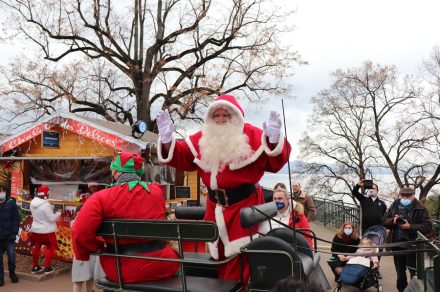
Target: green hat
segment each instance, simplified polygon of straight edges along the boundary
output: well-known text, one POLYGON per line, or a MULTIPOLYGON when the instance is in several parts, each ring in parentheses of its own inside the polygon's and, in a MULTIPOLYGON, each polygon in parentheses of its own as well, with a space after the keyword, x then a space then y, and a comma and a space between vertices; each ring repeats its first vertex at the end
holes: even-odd
POLYGON ((141 176, 144 174, 144 169, 143 160, 139 155, 129 152, 121 152, 116 155, 110 165, 111 169, 116 171, 128 173, 135 173, 141 176))

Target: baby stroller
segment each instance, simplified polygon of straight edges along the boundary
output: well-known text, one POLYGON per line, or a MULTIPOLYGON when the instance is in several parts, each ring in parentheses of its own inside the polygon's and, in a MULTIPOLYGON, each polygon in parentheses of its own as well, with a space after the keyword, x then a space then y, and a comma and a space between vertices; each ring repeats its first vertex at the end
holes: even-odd
MULTIPOLYGON (((380 282, 379 270, 371 267, 371 261, 367 258, 355 257, 346 264, 340 276, 338 281, 337 286, 334 291, 337 292, 341 291, 342 285, 351 285, 360 289, 361 290, 367 289, 371 287, 375 287, 378 292, 381 292, 383 288, 380 282)), ((372 226, 365 231, 362 239, 367 238, 372 241, 376 245, 381 245, 385 243, 386 235, 386 229, 382 226, 372 226)))

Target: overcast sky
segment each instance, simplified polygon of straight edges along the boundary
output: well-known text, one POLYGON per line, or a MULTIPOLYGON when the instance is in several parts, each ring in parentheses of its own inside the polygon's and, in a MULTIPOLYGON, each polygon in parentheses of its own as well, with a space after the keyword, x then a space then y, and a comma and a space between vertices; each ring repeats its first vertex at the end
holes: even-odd
MULTIPOLYGON (((366 1, 356 0, 272 0, 276 3, 296 8, 296 12, 288 21, 289 25, 295 26, 294 32, 285 41, 299 52, 304 60, 308 61, 308 65, 298 68, 290 81, 294 89, 292 95, 297 96, 297 100, 285 100, 285 105, 288 133, 288 137, 294 147, 291 159, 298 159, 298 149, 295 142, 304 130, 307 115, 311 110, 310 98, 323 89, 328 88, 331 82, 328 74, 338 68, 346 69, 359 66, 366 60, 389 65, 396 65, 399 71, 406 74, 417 74, 423 59, 428 58, 434 46, 440 46, 440 0, 370 0, 366 1)), ((264 105, 243 105, 249 121, 259 126, 268 115, 271 108, 281 111, 281 101, 264 105)), ((12 54, 25 48, 13 48, 0 43, 0 63, 5 64, 12 54)))
MULTIPOLYGON (((323 89, 328 88, 331 82, 329 74, 339 68, 346 69, 360 66, 364 61, 369 60, 386 65, 396 65, 400 73, 407 74, 417 74, 424 59, 428 58, 434 46, 440 46, 440 1, 431 0, 427 1, 391 0, 371 0, 367 1, 353 0, 294 0, 285 2, 298 10, 288 22, 296 27, 289 41, 309 64, 296 70, 295 75, 291 80, 294 89, 292 94, 298 97, 293 101, 285 101, 288 137, 294 147, 292 153, 291 159, 298 159, 298 149, 295 143, 305 129, 306 117, 311 110, 310 98, 323 89)), ((266 106, 258 106, 260 111, 259 118, 268 116, 270 108, 266 106)), ((269 104, 277 110, 281 110, 281 102, 269 104)), ((261 124, 261 120, 257 121, 254 114, 249 114, 249 118, 257 124, 261 124)), ((255 110, 256 105, 249 105, 248 110, 255 110)))

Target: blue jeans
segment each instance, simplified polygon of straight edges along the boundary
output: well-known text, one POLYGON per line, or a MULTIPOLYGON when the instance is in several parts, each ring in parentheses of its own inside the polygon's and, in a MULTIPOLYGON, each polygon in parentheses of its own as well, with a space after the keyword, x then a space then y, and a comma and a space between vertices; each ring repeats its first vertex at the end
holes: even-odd
POLYGON ((4 238, 0 239, 0 251, 2 256, 2 260, 0 260, 0 279, 4 279, 3 259, 3 252, 5 251, 7 252, 8 260, 8 266, 9 272, 15 272, 16 255, 15 252, 15 242, 11 242, 10 243, 9 238, 4 238))

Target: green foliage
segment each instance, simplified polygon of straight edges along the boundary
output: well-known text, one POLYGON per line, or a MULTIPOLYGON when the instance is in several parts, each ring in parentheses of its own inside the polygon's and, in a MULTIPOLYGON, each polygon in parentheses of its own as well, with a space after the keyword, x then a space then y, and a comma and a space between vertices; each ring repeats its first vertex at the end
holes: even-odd
POLYGON ((426 199, 425 206, 428 210, 429 214, 430 214, 431 218, 435 219, 439 219, 440 218, 439 209, 440 195, 433 195, 431 196, 430 196, 426 199))

